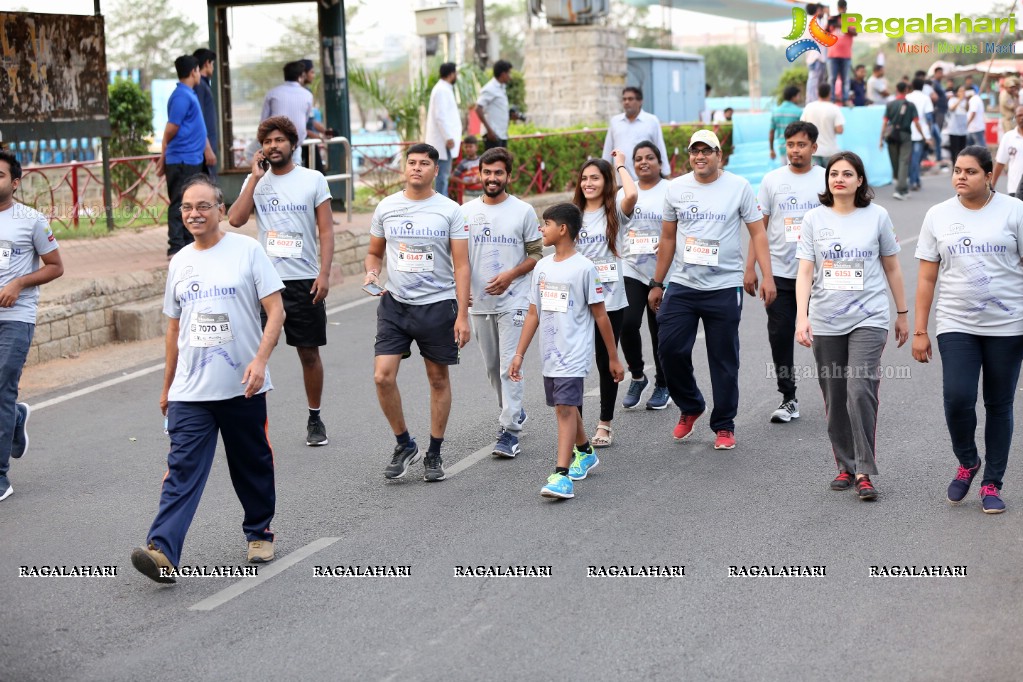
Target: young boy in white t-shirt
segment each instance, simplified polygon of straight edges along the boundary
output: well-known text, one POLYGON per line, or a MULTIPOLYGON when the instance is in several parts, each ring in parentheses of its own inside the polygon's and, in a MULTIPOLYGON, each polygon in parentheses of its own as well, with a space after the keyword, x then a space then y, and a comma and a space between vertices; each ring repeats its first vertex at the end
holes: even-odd
POLYGON ((610 370, 616 382, 623 381, 624 373, 604 303, 604 289, 593 263, 575 250, 575 242, 582 225, 582 214, 574 204, 563 203, 549 208, 543 214, 542 236, 544 246, 555 246, 555 253, 540 260, 533 271, 529 296, 530 304, 516 353, 509 368, 509 375, 515 382, 522 379, 521 365, 534 335, 540 328, 545 393, 548 405, 555 408, 558 424, 558 443, 556 468, 541 491, 541 496, 564 499, 574 497, 573 480, 582 480, 599 461, 589 442, 582 420, 584 378, 588 374, 594 350, 593 326, 595 322, 608 352, 610 370))

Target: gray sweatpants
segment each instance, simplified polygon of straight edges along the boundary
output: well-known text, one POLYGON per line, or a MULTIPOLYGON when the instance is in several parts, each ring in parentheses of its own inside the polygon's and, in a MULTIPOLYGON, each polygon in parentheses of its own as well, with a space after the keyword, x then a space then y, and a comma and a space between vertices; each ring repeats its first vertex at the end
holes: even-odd
POLYGON ((521 430, 518 420, 522 406, 524 389, 522 383, 510 380, 508 373, 509 366, 516 352, 521 335, 525 317, 525 310, 514 310, 501 313, 471 315, 474 335, 481 350, 488 377, 498 396, 498 404, 501 408, 500 423, 503 428, 513 434, 518 434, 521 430))
POLYGON ((887 330, 874 327, 860 327, 845 335, 837 336, 813 335, 813 347, 819 382, 825 403, 828 430, 838 470, 856 474, 874 475, 878 473, 875 460, 875 438, 880 377, 880 359, 888 334, 887 330))

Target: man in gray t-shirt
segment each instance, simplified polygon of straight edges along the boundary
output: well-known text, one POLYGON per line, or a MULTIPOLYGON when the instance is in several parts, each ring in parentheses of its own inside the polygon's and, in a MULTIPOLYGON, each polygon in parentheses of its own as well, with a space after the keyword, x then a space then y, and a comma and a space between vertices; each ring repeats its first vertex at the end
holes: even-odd
POLYGON ((14 201, 14 192, 19 188, 22 174, 20 162, 11 152, 0 150, 0 369, 3 377, 0 381, 0 501, 14 493, 7 475, 11 458, 20 458, 27 451, 29 442, 26 427, 31 410, 28 403, 17 403, 20 378, 31 344, 35 326, 39 286, 62 276, 63 267, 58 247, 45 215, 14 201))
POLYGON ((405 189, 382 200, 374 212, 370 232, 370 243, 365 262, 364 289, 382 296, 378 309, 374 372, 379 402, 397 441, 384 477, 392 480, 404 476, 409 466, 420 459, 419 447, 407 430, 396 378, 401 359, 408 356, 414 340, 423 356, 431 388, 431 439, 425 459, 425 480, 431 482, 445 479, 440 453, 451 405, 449 366, 459 362, 460 349, 470 340, 468 313, 470 281, 468 247, 469 230, 460 206, 432 189, 438 172, 439 151, 431 145, 420 142, 407 149, 405 165, 405 189), (387 264, 386 291, 378 287, 385 255, 387 264))
MULTIPOLYGON (((768 323, 767 328, 778 392, 782 393, 782 400, 769 419, 773 423, 787 423, 800 416, 796 388, 794 362, 794 340, 797 310, 795 290, 798 267, 796 252, 800 239, 803 216, 807 211, 820 205, 819 195, 826 187, 825 170, 811 161, 816 149, 817 130, 814 124, 804 121, 797 121, 788 125, 784 131, 787 166, 770 171, 761 182, 758 201, 768 221, 767 230, 774 284, 777 290, 776 300, 767 308, 768 323)), ((744 288, 751 296, 756 294, 758 281, 754 266, 754 254, 752 248, 747 256, 744 288)))
POLYGON ((743 224, 748 230, 764 280, 759 295, 769 306, 776 295, 761 208, 748 181, 726 171, 720 173, 721 147, 717 136, 707 129, 693 134, 688 149, 693 172, 671 181, 666 193, 657 264, 648 303, 659 315, 659 352, 671 397, 682 413, 672 435, 678 442, 690 438, 694 424, 707 405, 694 377, 692 354, 699 323, 703 322, 715 403, 709 425, 716 434, 715 449, 735 448, 734 419, 738 409, 739 327, 742 306, 743 264, 740 235, 743 224), (667 293, 663 281, 673 260, 676 267, 667 293))
POLYGON ((513 457, 519 453, 518 437, 527 416, 523 407, 523 383, 510 380, 508 370, 518 345, 528 305, 529 274, 542 256, 542 240, 535 211, 532 206, 509 194, 506 190, 513 164, 512 156, 505 148, 494 148, 484 153, 480 160, 480 173, 485 195, 464 205, 463 210, 469 226, 469 258, 471 269, 472 306, 470 310, 474 333, 483 355, 488 377, 498 396, 501 429, 492 454, 503 457, 513 457))
POLYGON ((222 438, 230 477, 244 512, 242 528, 248 544, 247 560, 254 564, 274 560, 274 535, 270 528, 276 505, 273 453, 268 440, 266 393, 272 389, 267 364, 280 335, 284 317, 281 294, 284 284, 257 241, 246 236, 223 232, 219 224, 224 216, 223 193, 205 176, 197 176, 185 183, 181 208, 183 221, 195 240, 175 255, 169 266, 163 309, 167 319, 165 376, 160 406, 167 419, 170 445, 158 512, 148 532, 146 545, 132 550, 131 561, 137 570, 156 582, 174 583, 185 538, 199 504, 216 454, 218 437, 222 438), (267 323, 261 326, 260 307, 266 311, 267 323))
POLYGON ((285 308, 284 331, 287 345, 296 347, 301 363, 309 413, 307 424, 306 446, 325 446, 329 441, 320 415, 324 372, 318 347, 326 345, 326 310, 324 301, 328 294, 334 247, 333 217, 330 204, 331 195, 324 175, 294 163, 294 150, 298 140, 297 131, 288 117, 276 116, 263 120, 257 131, 257 138, 263 147, 254 154, 251 171, 229 213, 229 221, 234 228, 243 226, 255 211, 260 243, 284 282, 283 301, 285 308))

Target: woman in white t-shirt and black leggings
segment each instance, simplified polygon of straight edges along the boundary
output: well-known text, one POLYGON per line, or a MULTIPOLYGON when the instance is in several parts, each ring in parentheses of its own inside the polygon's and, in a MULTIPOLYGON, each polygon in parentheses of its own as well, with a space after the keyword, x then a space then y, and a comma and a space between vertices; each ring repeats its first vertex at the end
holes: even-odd
MULTIPOLYGON (((613 166, 602 159, 589 159, 580 170, 572 203, 583 212, 583 225, 576 242, 578 252, 592 261, 596 267, 605 293, 605 305, 612 328, 616 345, 619 341, 626 309, 628 304, 622 269, 622 257, 624 250, 625 226, 635 207, 638 195, 636 185, 626 166, 627 156, 620 150, 613 150, 613 166), (617 178, 623 189, 622 197, 616 201, 617 178)), ((607 351, 595 326, 596 363, 600 379, 600 418, 590 444, 597 449, 612 446, 614 436, 611 426, 619 387, 610 371, 607 351)))
POLYGON ((796 339, 801 345, 813 348, 817 373, 826 408, 828 431, 839 472, 831 484, 832 490, 846 490, 854 486, 861 500, 874 500, 878 495, 869 476, 878 474, 875 459, 875 443, 881 354, 886 343, 890 321, 890 305, 886 289, 890 289, 896 305, 895 333, 899 348, 908 340, 908 311, 898 256, 900 248, 887 210, 871 202, 872 195, 861 158, 850 152, 841 152, 831 157, 826 168, 826 189, 819 197, 822 205, 805 213, 796 255, 800 261, 796 287, 797 312, 796 339))
POLYGON ((991 189, 992 159, 987 147, 968 146, 959 153, 951 178, 957 196, 932 207, 925 215, 916 251, 919 263, 913 353, 915 359, 926 364, 933 354, 927 327, 937 281, 941 281, 935 310, 937 345, 942 358, 944 411, 954 453, 960 465, 947 490, 947 499, 955 505, 966 498, 974 477, 980 472, 981 459, 976 442, 978 382, 982 378, 985 415, 985 462, 980 493, 984 513, 995 514, 1006 510, 1000 494, 1013 433, 1013 406, 1023 353, 1023 202, 991 189))

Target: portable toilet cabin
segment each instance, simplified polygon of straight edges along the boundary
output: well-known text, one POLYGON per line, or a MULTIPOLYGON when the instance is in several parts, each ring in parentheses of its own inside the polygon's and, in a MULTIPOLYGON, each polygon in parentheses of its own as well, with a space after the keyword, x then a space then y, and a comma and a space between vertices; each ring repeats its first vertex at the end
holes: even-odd
POLYGON ((663 124, 698 121, 704 106, 706 77, 703 56, 668 50, 629 48, 627 52, 627 71, 626 86, 638 86, 643 92, 643 110, 656 115, 663 124))

